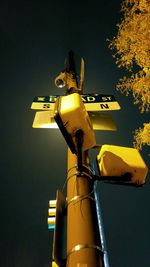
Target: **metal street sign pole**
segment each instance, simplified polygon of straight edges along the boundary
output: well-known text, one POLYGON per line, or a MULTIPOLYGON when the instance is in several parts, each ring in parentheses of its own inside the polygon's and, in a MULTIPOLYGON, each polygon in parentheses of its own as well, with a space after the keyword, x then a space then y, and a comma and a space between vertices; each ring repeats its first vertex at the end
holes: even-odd
MULTIPOLYGON (((67 197, 68 206, 67 211, 67 264, 66 266, 70 267, 81 266, 83 265, 91 267, 93 266, 102 267, 103 265, 102 256, 103 258, 102 252, 99 246, 98 234, 97 233, 96 219, 96 215, 94 199, 91 193, 93 189, 93 182, 89 178, 77 176, 77 172, 76 168, 77 164, 77 158, 75 154, 72 154, 68 148, 68 174, 67 197)), ((87 153, 84 153, 83 158, 83 162, 85 166, 89 167, 89 161, 87 153)))
MULTIPOLYGON (((81 60, 81 69, 80 86, 78 87, 73 52, 69 52, 69 66, 55 78, 55 84, 61 88, 66 86, 66 96, 59 96, 56 101, 55 106, 55 110, 51 109, 51 102, 53 105, 55 101, 54 96, 49 96, 39 97, 33 103, 32 109, 41 109, 50 110, 42 112, 35 117, 34 127, 38 127, 47 128, 48 123, 55 119, 69 147, 68 152, 67 190, 67 199, 59 192, 57 197, 56 214, 56 220, 52 217, 48 218, 48 223, 51 227, 52 222, 56 221, 56 227, 53 250, 54 265, 61 267, 109 267, 109 264, 106 247, 98 197, 95 187, 97 179, 108 183, 132 186, 141 186, 144 184, 148 169, 137 149, 118 146, 108 145, 102 145, 99 153, 97 156, 97 160, 99 175, 95 175, 93 169, 90 165, 88 154, 88 148, 97 147, 93 129, 98 129, 113 130, 114 126, 111 120, 100 128, 97 122, 95 114, 88 115, 87 111, 109 110, 119 110, 120 107, 113 96, 107 95, 83 95, 84 71, 84 59, 81 60), (59 249, 59 241, 63 239, 60 233, 59 217, 64 216, 64 209, 66 214, 66 204, 67 206, 67 249, 59 249), (66 250, 66 257, 60 252, 66 250), (94 127, 90 126, 92 121, 94 127), (84 103, 93 101, 93 103, 84 103), (108 165, 106 163, 108 158, 108 165)), ((53 211, 51 208, 49 217, 53 211)), ((106 116, 103 120, 106 120, 106 116)))
MULTIPOLYGON (((102 252, 100 246, 100 241, 98 237, 97 230, 97 222, 94 197, 93 190, 93 182, 90 178, 90 168, 89 163, 88 152, 83 152, 82 161, 86 171, 80 175, 78 171, 77 166, 78 159, 76 155, 71 152, 68 147, 68 168, 67 191, 67 259, 66 266, 69 267, 85 266, 92 267, 102 267, 103 265, 102 252)), ((75 78, 74 81, 70 83, 75 85, 72 89, 69 84, 69 93, 75 92, 79 93, 77 86, 75 78)), ((70 71, 73 71, 72 67, 70 71)))

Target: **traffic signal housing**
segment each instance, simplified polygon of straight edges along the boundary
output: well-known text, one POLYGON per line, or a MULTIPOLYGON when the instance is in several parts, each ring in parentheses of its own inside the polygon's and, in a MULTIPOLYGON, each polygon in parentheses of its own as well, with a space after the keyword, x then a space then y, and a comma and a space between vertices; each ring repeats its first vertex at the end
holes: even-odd
POLYGON ((144 184, 148 170, 148 169, 138 150, 134 148, 118 146, 110 145, 103 145, 101 148, 97 158, 98 167, 100 175, 100 179, 105 181, 120 182, 121 182, 125 184, 130 184, 139 186, 144 184))
POLYGON ((57 98, 55 105, 54 117, 68 145, 72 152, 77 154, 76 134, 79 130, 83 132, 83 136, 82 151, 88 150, 96 145, 96 142, 93 128, 89 117, 88 112, 87 112, 81 97, 78 93, 74 93, 66 96, 61 96, 57 98))

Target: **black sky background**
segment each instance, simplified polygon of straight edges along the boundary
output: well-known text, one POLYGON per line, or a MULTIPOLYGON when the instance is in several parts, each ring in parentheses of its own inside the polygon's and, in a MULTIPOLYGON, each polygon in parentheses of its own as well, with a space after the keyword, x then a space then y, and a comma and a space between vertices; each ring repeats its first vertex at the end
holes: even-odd
MULTIPOLYGON (((85 60, 85 93, 91 93, 114 94, 121 106, 121 110, 111 112, 117 124, 118 132, 110 132, 102 131, 96 132, 97 143, 127 146, 132 146, 133 139, 132 132, 148 120, 149 114, 140 114, 138 107, 134 106, 132 96, 126 97, 115 90, 115 84, 124 72, 117 69, 108 46, 106 39, 113 37, 117 30, 115 26, 120 17, 119 11, 121 1, 117 0, 111 1, 78 1, 72 2, 68 1, 1 1, 0 8, 0 65, 1 119, 1 144, 0 163, 1 167, 0 206, 0 267, 50 267, 52 248, 52 232, 47 231, 47 212, 49 199, 55 199, 56 190, 62 188, 66 178, 67 146, 60 132, 56 129, 49 130, 43 129, 32 129, 32 124, 35 112, 30 107, 34 96, 62 94, 61 90, 57 89, 54 84, 54 79, 64 67, 64 61, 70 48, 74 50, 78 69, 81 55, 85 60)), ((103 214, 107 245, 111 267, 150 267, 150 248, 149 244, 150 234, 150 217, 149 213, 150 203, 150 182, 147 176, 147 184, 141 189, 99 184, 99 189, 103 214)), ((144 148, 142 154, 145 161, 149 167, 148 148, 144 148)))

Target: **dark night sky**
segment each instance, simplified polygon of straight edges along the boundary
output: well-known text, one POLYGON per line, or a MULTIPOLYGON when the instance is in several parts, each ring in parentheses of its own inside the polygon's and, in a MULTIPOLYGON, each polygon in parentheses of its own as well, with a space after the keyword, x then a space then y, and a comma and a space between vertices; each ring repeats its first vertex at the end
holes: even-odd
MULTIPOLYGON (((119 18, 120 0, 108 1, 75 1, 74 5, 69 1, 18 1, 2 0, 0 6, 0 38, 0 60, 1 118, 1 155, 0 163, 1 167, 0 208, 1 213, 0 242, 0 267, 48 267, 51 260, 52 234, 47 229, 47 212, 49 199, 55 198, 56 190, 62 187, 66 178, 67 147, 63 138, 57 129, 48 130, 44 129, 31 129, 35 111, 29 109, 35 95, 50 95, 61 94, 61 90, 57 89, 54 84, 54 79, 63 68, 64 60, 69 50, 74 49, 78 67, 80 58, 84 57, 86 63, 85 70, 85 93, 91 93, 114 94, 121 105, 122 110, 111 112, 118 126, 118 132, 110 132, 102 131, 96 132, 97 143, 105 144, 106 143, 125 146, 132 146, 132 131, 148 120, 148 114, 141 115, 137 107, 133 105, 133 97, 125 97, 115 90, 115 84, 124 72, 117 69, 105 39, 110 38, 116 33, 116 24, 119 18)), ((150 182, 147 176, 147 184, 141 189, 99 184, 99 189, 103 213, 107 244, 110 262, 110 267, 150 267, 150 248, 149 244, 150 234, 150 182)), ((148 149, 144 149, 142 154, 148 166, 148 149)))

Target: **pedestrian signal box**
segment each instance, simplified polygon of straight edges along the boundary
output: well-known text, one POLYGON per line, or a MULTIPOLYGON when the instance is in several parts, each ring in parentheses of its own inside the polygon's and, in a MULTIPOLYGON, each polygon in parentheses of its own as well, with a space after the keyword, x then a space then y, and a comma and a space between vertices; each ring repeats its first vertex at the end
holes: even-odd
POLYGON ((133 148, 125 147, 110 145, 103 145, 97 157, 98 167, 100 172, 100 176, 102 176, 104 180, 108 180, 107 177, 109 177, 114 181, 118 181, 119 177, 125 177, 129 178, 128 181, 131 184, 139 185, 143 185, 145 183, 145 179, 148 171, 148 169, 145 163, 137 149, 133 148))
POLYGON ((47 220, 48 224, 48 229, 52 230, 50 229, 55 229, 56 214, 56 200, 50 200, 49 203, 48 216, 49 216, 47 220))

